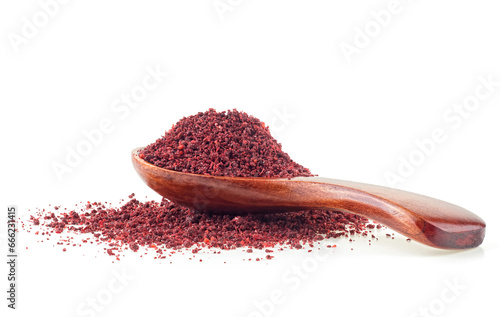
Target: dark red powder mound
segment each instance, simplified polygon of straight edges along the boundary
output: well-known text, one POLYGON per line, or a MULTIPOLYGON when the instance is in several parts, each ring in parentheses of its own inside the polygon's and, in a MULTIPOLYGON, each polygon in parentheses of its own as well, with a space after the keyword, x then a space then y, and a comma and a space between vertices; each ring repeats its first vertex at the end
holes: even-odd
POLYGON ((291 160, 287 153, 282 151, 281 145, 271 135, 268 127, 258 119, 243 112, 232 110, 217 112, 213 109, 191 116, 185 117, 178 122, 161 138, 141 151, 139 156, 148 162, 160 167, 181 172, 220 176, 247 177, 276 177, 287 178, 299 176, 312 176, 309 170, 291 160))
MULTIPOLYGON (((252 252, 252 248, 258 249, 271 248, 277 246, 287 246, 291 248, 300 249, 305 245, 327 238, 346 236, 356 233, 365 233, 366 220, 358 216, 331 211, 305 211, 293 213, 277 213, 266 215, 235 216, 200 213, 173 203, 165 199, 160 203, 153 201, 141 202, 133 198, 119 208, 111 208, 99 203, 88 204, 80 213, 72 211, 55 216, 54 212, 41 218, 47 221, 43 224, 53 229, 57 234, 66 230, 82 233, 90 233, 102 241, 117 241, 127 245, 134 251, 138 250, 139 246, 160 247, 171 249, 183 249, 193 247, 193 253, 198 252, 198 248, 216 248, 225 250, 245 247, 247 252, 252 252)), ((113 251, 108 249, 108 254, 114 255, 113 251)), ((36 218, 32 216, 33 223, 36 218)))

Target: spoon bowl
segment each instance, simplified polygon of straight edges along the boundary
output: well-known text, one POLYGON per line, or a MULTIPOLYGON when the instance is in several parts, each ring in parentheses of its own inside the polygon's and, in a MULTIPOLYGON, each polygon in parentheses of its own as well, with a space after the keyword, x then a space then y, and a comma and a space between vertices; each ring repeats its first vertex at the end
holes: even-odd
POLYGON ((174 202, 197 210, 218 213, 243 214, 254 213, 271 213, 318 209, 348 212, 374 220, 416 241, 433 247, 445 249, 466 249, 476 247, 482 243, 485 233, 485 223, 480 217, 461 207, 423 195, 386 187, 348 181, 314 177, 297 177, 289 179, 277 178, 212 176, 178 172, 158 167, 141 159, 137 154, 142 148, 132 150, 132 163, 139 175, 148 186, 162 196, 174 202))

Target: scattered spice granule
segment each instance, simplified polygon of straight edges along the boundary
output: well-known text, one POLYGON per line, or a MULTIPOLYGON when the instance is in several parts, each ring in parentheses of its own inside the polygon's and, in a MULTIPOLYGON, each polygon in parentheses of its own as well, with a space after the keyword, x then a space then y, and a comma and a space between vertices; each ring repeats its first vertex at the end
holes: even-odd
POLYGON ((265 252, 273 252, 269 248, 284 246, 294 249, 299 249, 316 241, 350 235, 351 229, 361 234, 366 228, 366 219, 353 214, 321 210, 312 210, 289 213, 276 213, 260 215, 238 215, 239 221, 233 221, 235 216, 203 213, 181 206, 164 199, 160 203, 155 201, 140 202, 135 197, 117 208, 110 207, 98 202, 86 205, 79 213, 74 210, 51 216, 42 225, 59 232, 66 231, 91 235, 87 240, 92 238, 100 242, 116 242, 105 251, 110 255, 114 255, 120 245, 127 245, 131 250, 137 251, 141 245, 159 251, 167 249, 175 250, 184 249, 194 246, 192 253, 196 253, 203 248, 214 248, 226 250, 241 248, 250 253, 255 249, 265 250, 265 252))

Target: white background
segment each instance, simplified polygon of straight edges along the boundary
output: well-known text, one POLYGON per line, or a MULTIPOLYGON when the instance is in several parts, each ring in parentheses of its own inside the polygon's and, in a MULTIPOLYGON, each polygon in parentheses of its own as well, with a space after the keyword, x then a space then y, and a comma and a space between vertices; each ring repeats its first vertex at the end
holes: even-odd
MULTIPOLYGON (((462 252, 448 252, 408 242, 398 234, 394 240, 384 238, 387 231, 378 232, 379 241, 368 246, 368 239, 357 237, 353 243, 339 239, 336 250, 280 252, 273 261, 242 261, 249 256, 238 251, 217 255, 175 256, 172 263, 133 253, 114 264, 101 247, 70 248, 64 253, 54 240, 40 243, 33 233, 18 233, 18 310, 6 309, 7 265, 1 265, 1 316, 93 316, 85 302, 94 296, 100 300, 95 316, 134 315, 207 316, 419 316, 421 307, 443 316, 495 316, 498 304, 499 224, 498 188, 500 152, 499 147, 500 87, 496 87, 457 127, 443 120, 443 114, 465 100, 473 100, 481 78, 500 81, 499 3, 494 1, 402 1, 382 28, 370 11, 388 10, 390 1, 228 1, 231 10, 219 15, 212 1, 67 1, 45 21, 39 1, 4 1, 0 4, 1 206, 5 213, 7 204, 16 204, 24 220, 34 209, 56 204, 70 207, 81 201, 106 201, 116 203, 134 191, 140 199, 159 199, 138 177, 130 164, 130 150, 153 142, 180 118, 213 107, 219 110, 237 108, 266 121, 291 157, 321 176, 387 185, 386 172, 397 173, 400 156, 406 158, 418 148, 414 141, 429 138, 435 128, 443 129, 448 137, 397 187, 449 201, 479 214, 487 223, 487 236, 481 248, 462 252), (111 121, 114 129, 59 181, 53 169, 54 162, 65 164, 68 148, 76 148, 85 138, 83 131, 95 129, 103 119, 111 121), (170 74, 127 114, 112 109, 113 102, 140 86, 149 66, 170 74), (352 44, 369 25, 372 35, 347 60, 340 45, 352 44), (27 37, 21 32, 35 15, 40 26, 27 37), (277 291, 283 294, 280 302, 270 305, 270 300, 277 291), (131 279, 121 283, 114 276, 124 272, 131 279), (12 44, 15 36, 25 38, 21 45, 12 44), (450 290, 449 283, 459 283, 458 291, 450 290), (298 276, 294 268, 309 272, 298 276)), ((0 230, 1 254, 6 259, 6 224, 0 230)))

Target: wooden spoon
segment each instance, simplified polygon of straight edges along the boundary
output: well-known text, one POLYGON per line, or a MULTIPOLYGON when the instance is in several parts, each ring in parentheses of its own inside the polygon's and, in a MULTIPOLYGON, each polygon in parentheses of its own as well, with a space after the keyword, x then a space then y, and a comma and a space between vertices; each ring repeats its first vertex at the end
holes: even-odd
POLYGON ((174 202, 194 209, 222 213, 270 213, 317 209, 347 212, 362 216, 376 221, 414 240, 433 247, 447 249, 464 249, 476 247, 482 243, 485 233, 485 223, 480 217, 461 207, 429 197, 405 191, 374 185, 315 177, 298 177, 290 179, 274 178, 209 176, 178 172, 158 167, 141 159, 137 154, 141 147, 132 151, 132 161, 136 170, 144 182, 156 192, 174 202))

